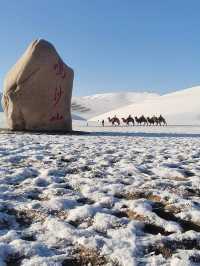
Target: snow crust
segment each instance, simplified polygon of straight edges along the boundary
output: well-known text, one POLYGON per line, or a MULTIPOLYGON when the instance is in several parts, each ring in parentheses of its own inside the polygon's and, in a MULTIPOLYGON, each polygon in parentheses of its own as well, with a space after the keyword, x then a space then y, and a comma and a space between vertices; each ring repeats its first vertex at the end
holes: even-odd
POLYGON ((89 250, 105 258, 105 263, 101 265, 151 265, 198 265, 200 256, 200 151, 198 128, 168 128, 167 134, 162 127, 156 135, 150 132, 135 134, 132 129, 122 128, 98 128, 98 133, 93 132, 97 128, 85 127, 90 133, 82 135, 9 134, 1 134, 0 145, 0 265, 5 265, 13 260, 25 266, 40 265, 53 265, 62 266, 66 262, 84 254, 80 249, 89 250))

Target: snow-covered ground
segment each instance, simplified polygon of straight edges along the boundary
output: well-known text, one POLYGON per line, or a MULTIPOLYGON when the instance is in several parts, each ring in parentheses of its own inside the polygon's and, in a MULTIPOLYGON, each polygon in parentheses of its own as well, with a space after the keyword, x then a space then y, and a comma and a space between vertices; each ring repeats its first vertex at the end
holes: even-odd
POLYGON ((80 135, 12 134, 0 133, 0 265, 41 265, 45 266, 88 265, 199 265, 200 259, 200 129, 196 127, 129 128, 123 127, 115 128, 86 126, 83 122, 82 126, 75 124, 73 129, 91 132, 80 135))

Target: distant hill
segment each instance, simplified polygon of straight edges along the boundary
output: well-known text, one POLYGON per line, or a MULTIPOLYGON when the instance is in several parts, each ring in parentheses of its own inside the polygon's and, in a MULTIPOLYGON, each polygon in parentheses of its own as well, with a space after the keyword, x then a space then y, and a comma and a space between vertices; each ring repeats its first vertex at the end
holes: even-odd
POLYGON ((132 104, 121 108, 116 109, 94 117, 89 120, 93 121, 97 121, 102 119, 106 119, 109 115, 111 117, 115 115, 119 117, 125 117, 130 114, 134 116, 139 116, 143 114, 147 116, 158 115, 162 114, 167 120, 169 124, 186 125, 200 125, 200 101, 199 103, 200 95, 200 86, 194 87, 175 92, 158 97, 155 97, 151 99, 147 99, 141 102, 132 104))
POLYGON ((141 102, 148 99, 154 99, 160 96, 158 94, 143 92, 124 92, 120 93, 116 92, 118 93, 109 93, 90 95, 92 96, 74 97, 72 99, 72 112, 81 116, 87 119, 115 109, 129 105, 133 103, 136 103, 141 102))

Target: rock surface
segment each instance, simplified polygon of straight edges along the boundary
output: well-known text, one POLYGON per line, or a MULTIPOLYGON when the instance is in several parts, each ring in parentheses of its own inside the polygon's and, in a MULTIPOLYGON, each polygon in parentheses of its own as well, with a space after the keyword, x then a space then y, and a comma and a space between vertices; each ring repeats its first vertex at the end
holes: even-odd
POLYGON ((4 87, 2 101, 3 108, 6 116, 8 127, 13 130, 54 131, 72 131, 71 106, 71 100, 74 74, 73 70, 64 63, 51 43, 44 40, 34 40, 29 46, 23 55, 8 73, 4 81, 4 87))

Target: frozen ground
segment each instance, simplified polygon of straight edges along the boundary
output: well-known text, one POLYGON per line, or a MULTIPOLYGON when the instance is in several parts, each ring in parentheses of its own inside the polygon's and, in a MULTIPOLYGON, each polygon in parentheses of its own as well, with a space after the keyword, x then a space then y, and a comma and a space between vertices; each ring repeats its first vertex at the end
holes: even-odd
POLYGON ((82 265, 196 265, 200 265, 200 127, 134 128, 84 127, 79 125, 74 128, 92 132, 91 134, 70 136, 64 135, 16 134, 0 134, 0 265, 35 265, 51 266, 82 265))

